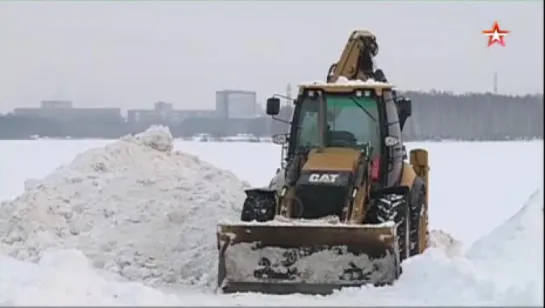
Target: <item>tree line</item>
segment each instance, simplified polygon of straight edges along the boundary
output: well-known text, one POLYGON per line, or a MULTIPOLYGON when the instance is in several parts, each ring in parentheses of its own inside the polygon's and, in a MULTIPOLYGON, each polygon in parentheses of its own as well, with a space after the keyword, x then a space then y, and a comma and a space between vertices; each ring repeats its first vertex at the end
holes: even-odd
MULTIPOLYGON (((462 140, 505 140, 543 138, 543 95, 510 96, 487 93, 457 94, 436 91, 430 92, 407 91, 401 94, 413 100, 413 115, 407 121, 404 130, 405 139, 409 141, 453 139, 462 140)), ((59 121, 35 117, 24 117, 7 114, 0 117, 0 139, 27 139, 33 136, 60 138, 105 138, 110 139, 142 131, 154 124, 167 125, 175 137, 188 137, 203 133, 218 137, 230 136, 242 133, 264 136, 288 131, 289 125, 272 119, 266 116, 249 119, 187 118, 182 123, 162 122, 134 123, 97 118, 90 118, 59 121)), ((281 108, 280 118, 290 119, 293 109, 292 105, 286 105, 281 108)))

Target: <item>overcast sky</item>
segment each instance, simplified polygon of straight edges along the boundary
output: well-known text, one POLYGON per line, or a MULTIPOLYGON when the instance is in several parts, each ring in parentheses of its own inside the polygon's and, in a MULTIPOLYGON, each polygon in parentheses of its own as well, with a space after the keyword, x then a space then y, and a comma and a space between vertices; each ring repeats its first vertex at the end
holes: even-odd
POLYGON ((17 106, 33 106, 43 99, 67 99, 82 107, 147 107, 157 100, 170 102, 180 109, 214 108, 215 90, 224 89, 256 90, 260 103, 273 93, 285 93, 286 85, 311 80, 324 79, 330 64, 337 60, 351 31, 360 28, 376 32, 380 49, 377 61, 392 82, 402 89, 438 89, 459 92, 475 91, 482 92, 492 90, 494 71, 499 75, 499 92, 519 94, 543 92, 543 1, 470 1, 462 3, 439 1, 372 2, 368 1, 331 2, 257 1, 181 1, 95 2, 91 1, 29 2, 1 1, 0 6, 0 111, 8 111, 17 106), (492 27, 494 20, 498 20, 502 29, 512 31, 505 39, 507 46, 487 47, 487 38, 480 31, 492 27))

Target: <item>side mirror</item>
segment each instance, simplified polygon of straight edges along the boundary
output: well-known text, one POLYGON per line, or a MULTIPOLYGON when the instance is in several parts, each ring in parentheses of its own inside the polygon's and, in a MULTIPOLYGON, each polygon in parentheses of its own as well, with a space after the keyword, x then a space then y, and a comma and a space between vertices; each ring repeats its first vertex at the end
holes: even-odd
POLYGON ((411 99, 403 97, 397 100, 398 109, 398 112, 399 114, 403 114, 406 118, 410 117, 412 114, 412 103, 411 99))
POLYGON ((288 141, 288 134, 284 133, 280 133, 282 134, 276 134, 272 136, 272 142, 275 144, 283 145, 287 143, 288 141))
POLYGON ((269 115, 274 116, 279 114, 280 112, 280 99, 278 98, 272 97, 267 99, 266 108, 266 114, 269 115))

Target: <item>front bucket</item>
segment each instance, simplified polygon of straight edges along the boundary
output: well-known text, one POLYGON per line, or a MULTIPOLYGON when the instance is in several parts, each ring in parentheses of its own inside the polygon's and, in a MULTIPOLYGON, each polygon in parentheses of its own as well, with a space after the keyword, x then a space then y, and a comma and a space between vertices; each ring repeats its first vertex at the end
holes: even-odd
POLYGON ((398 254, 395 248, 395 230, 393 225, 363 225, 298 223, 294 220, 290 223, 282 222, 219 224, 218 229, 219 269, 218 276, 218 286, 224 293, 241 292, 257 292, 281 294, 296 293, 327 294, 338 288, 368 284, 381 285, 392 283, 398 277, 399 269, 398 254))

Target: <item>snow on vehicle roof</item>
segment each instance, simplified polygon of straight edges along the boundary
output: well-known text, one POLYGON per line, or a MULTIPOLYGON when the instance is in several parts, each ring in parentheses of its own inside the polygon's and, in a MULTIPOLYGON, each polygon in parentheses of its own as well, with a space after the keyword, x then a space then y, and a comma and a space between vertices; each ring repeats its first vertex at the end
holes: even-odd
POLYGON ((298 85, 303 87, 314 86, 366 86, 373 87, 377 86, 390 87, 395 87, 390 83, 377 81, 373 79, 369 79, 365 81, 361 80, 350 80, 343 76, 340 76, 336 82, 315 81, 304 82, 298 85))

